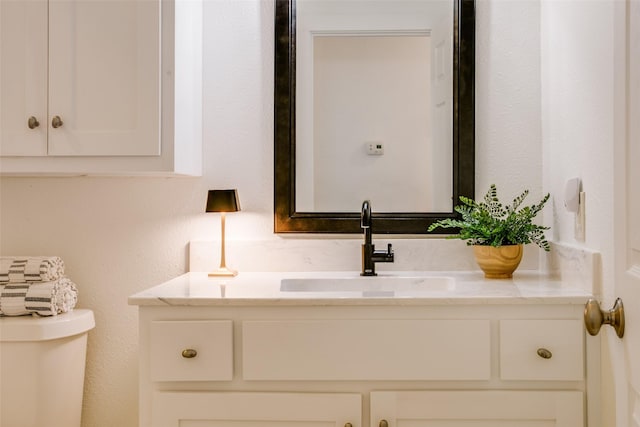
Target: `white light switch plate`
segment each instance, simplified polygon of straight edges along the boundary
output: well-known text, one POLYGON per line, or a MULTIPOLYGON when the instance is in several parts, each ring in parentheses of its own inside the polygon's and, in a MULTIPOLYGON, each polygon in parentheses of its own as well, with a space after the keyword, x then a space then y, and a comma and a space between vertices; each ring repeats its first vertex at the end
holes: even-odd
POLYGON ((581 242, 585 242, 585 225, 586 221, 585 214, 585 192, 579 192, 579 199, 578 210, 576 213, 575 217, 574 236, 577 241, 581 242))

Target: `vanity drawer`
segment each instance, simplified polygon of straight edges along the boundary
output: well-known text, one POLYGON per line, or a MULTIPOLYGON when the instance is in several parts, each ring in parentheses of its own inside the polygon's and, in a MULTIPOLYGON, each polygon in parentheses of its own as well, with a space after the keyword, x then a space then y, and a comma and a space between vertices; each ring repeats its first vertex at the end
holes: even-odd
POLYGON ((248 380, 486 380, 490 378, 490 322, 486 320, 358 320, 353 319, 335 320, 320 320, 243 321, 243 379, 248 380))
POLYGON ((579 381, 584 379, 583 342, 584 333, 582 322, 578 320, 500 320, 500 377, 505 380, 558 380, 579 381))
POLYGON ((152 321, 150 325, 150 376, 152 381, 225 381, 232 380, 233 374, 233 354, 232 321, 152 321))

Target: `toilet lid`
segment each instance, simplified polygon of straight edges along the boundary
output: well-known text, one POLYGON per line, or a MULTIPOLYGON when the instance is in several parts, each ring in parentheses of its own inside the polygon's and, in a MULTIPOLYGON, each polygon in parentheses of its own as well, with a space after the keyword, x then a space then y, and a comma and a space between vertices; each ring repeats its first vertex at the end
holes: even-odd
POLYGON ((70 312, 48 317, 27 316, 5 317, 0 317, 0 342, 17 341, 41 341, 54 339, 71 336, 86 332, 95 326, 95 322, 93 312, 87 309, 75 309, 70 312))

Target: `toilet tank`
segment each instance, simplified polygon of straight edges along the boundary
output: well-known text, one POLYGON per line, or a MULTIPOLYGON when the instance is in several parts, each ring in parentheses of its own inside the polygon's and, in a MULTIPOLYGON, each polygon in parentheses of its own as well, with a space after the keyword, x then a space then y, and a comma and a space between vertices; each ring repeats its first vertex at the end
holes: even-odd
POLYGON ((84 309, 77 309, 70 312, 50 317, 25 316, 0 318, 0 426, 23 427, 80 427, 88 331, 95 326, 93 311, 84 309))

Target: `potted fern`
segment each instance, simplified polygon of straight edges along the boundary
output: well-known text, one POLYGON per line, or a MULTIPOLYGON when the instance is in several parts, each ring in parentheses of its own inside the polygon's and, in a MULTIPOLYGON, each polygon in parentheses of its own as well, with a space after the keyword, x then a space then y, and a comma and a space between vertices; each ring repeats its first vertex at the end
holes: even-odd
POLYGON ((546 251, 550 251, 550 246, 544 235, 544 231, 550 228, 532 223, 533 219, 542 209, 551 195, 546 194, 539 203, 529 206, 521 206, 530 191, 525 190, 508 205, 503 205, 499 200, 495 184, 492 184, 481 202, 463 196, 459 197, 462 204, 453 209, 462 216, 458 219, 449 218, 435 222, 427 230, 432 231, 437 228, 458 228, 458 233, 446 237, 466 240, 467 244, 473 246, 476 259, 486 278, 511 278, 522 257, 522 248, 524 244, 534 243, 546 251))

